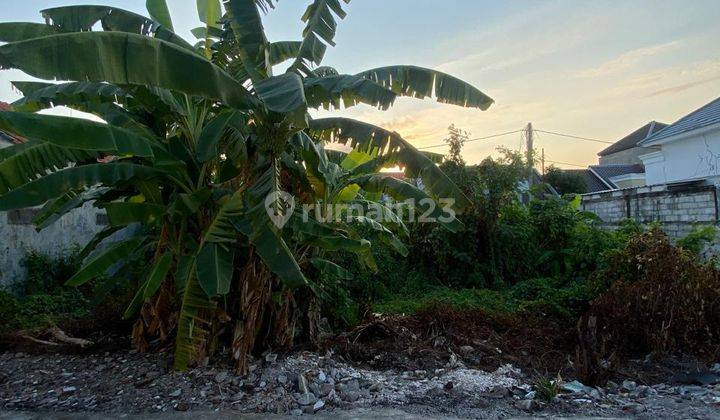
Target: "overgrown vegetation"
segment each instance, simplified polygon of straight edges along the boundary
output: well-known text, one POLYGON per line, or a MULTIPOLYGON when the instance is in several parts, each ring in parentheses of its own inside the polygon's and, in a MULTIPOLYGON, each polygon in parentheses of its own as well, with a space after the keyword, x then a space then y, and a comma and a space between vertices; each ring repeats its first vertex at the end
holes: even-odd
POLYGON ((588 188, 584 179, 582 176, 576 173, 561 169, 551 165, 543 176, 543 181, 555 187, 558 192, 562 194, 582 194, 587 192, 588 188))
POLYGON ((670 244, 666 236, 657 228, 631 238, 625 247, 612 253, 608 258, 607 266, 593 275, 606 289, 591 305, 578 324, 580 344, 577 364, 581 374, 588 382, 597 382, 606 377, 613 367, 625 357, 654 353, 665 354, 677 352, 694 355, 707 360, 714 358, 720 349, 720 272, 712 262, 704 263, 699 260, 696 254, 670 244))
MULTIPOLYGON (((110 6, 70 6, 42 10, 46 23, 0 23, 0 68, 11 68, 48 81, 70 80, 66 83, 14 82, 24 97, 0 114, 0 128, 28 141, 0 152, 0 211, 44 205, 35 222, 39 230, 88 201, 106 210, 110 224, 88 246, 102 251, 87 258, 66 284, 81 287, 108 274, 110 286, 120 277, 116 265, 148 268, 135 280, 134 297, 123 316, 136 320, 131 337, 138 349, 163 348, 174 338, 174 366, 181 371, 216 354, 230 354, 239 372, 247 371, 248 354, 289 347, 297 342, 317 343, 320 317, 318 298, 327 295, 325 275, 332 284, 348 277, 345 269, 328 259, 330 254, 343 249, 371 271, 376 265, 370 251, 373 244, 385 243, 403 255, 407 250, 397 237, 407 233, 402 221, 384 218, 379 221, 345 212, 333 219, 324 211, 302 214, 303 205, 347 204, 384 211, 383 193, 396 201, 453 198, 458 213, 466 208, 469 201, 435 164, 434 156, 420 152, 396 133, 348 118, 311 119, 309 110, 349 107, 362 103, 382 109, 390 107, 398 96, 433 98, 443 103, 486 110, 494 101, 476 88, 443 72, 414 66, 386 66, 351 75, 320 65, 328 44, 333 46, 337 23, 346 13, 340 0, 313 0, 302 17, 306 26, 298 40, 268 42, 261 16, 276 4, 271 0, 224 0, 198 0, 198 16, 203 25, 192 32, 199 40, 194 46, 176 35, 164 0, 148 0, 150 18, 110 6), (93 113, 107 123, 35 113, 58 105, 93 113), (385 174, 383 168, 402 166, 408 176, 423 180, 424 189, 385 174), (350 154, 324 148, 329 142, 352 147, 350 154), (107 239, 117 231, 125 231, 126 240, 109 244, 107 239), (284 73, 277 72, 277 64, 290 62, 284 73)), ((459 224, 451 218, 443 227, 455 231, 459 224)))
POLYGON ((109 293, 105 293, 90 284, 80 289, 63 285, 77 270, 80 259, 80 249, 73 249, 57 257, 50 257, 30 249, 22 263, 27 270, 24 280, 4 290, 0 290, 0 318, 3 322, 0 326, 0 334, 6 334, 21 330, 28 332, 40 331, 52 327, 58 327, 67 331, 80 331, 84 334, 91 334, 93 329, 100 326, 108 331, 119 319, 121 314, 117 308, 123 304, 123 293, 119 290, 113 290, 112 300, 109 293))

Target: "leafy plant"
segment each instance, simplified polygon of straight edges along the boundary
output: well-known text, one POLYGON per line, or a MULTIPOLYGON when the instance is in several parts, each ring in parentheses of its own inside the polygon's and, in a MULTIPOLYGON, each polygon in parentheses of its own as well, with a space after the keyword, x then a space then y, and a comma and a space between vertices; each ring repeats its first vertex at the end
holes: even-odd
POLYGON ((677 246, 686 250, 696 255, 700 254, 706 246, 714 243, 717 237, 718 232, 716 226, 701 226, 695 228, 687 235, 677 241, 677 246))
POLYGON ((132 338, 141 350, 157 337, 162 342, 175 335, 175 368, 184 369, 227 345, 240 372, 246 370, 246 355, 259 348, 289 346, 297 333, 312 340, 318 328, 315 296, 322 295, 321 273, 344 277, 344 270, 324 257, 340 249, 356 255, 366 267, 374 268, 370 243, 384 240, 402 249, 394 235, 402 226, 396 223, 374 225, 359 217, 340 222, 313 216, 306 222, 279 192, 289 192, 299 204, 374 203, 384 193, 398 199, 454 197, 458 213, 470 204, 459 188, 436 166, 434 158, 418 151, 399 135, 365 123, 343 118, 310 119, 309 109, 335 109, 363 103, 386 110, 398 96, 434 97, 441 102, 485 110, 493 101, 473 86, 442 72, 413 66, 380 67, 352 75, 319 66, 345 12, 339 0, 314 0, 301 18, 306 25, 300 40, 269 42, 263 30, 261 14, 275 5, 271 0, 225 0, 221 6, 217 0, 198 0, 198 18, 205 24, 192 32, 199 40, 194 46, 175 34, 164 0, 147 1, 150 18, 110 6, 71 6, 43 10, 47 24, 0 22, 0 65, 46 80, 71 80, 65 83, 18 82, 14 84, 24 95, 9 112, 0 112, 0 128, 28 140, 24 144, 5 149, 0 159, 0 211, 44 205, 36 222, 40 228, 89 200, 107 211, 110 226, 93 239, 83 253, 84 265, 67 283, 79 286, 114 270, 131 272, 124 267, 147 267, 125 316, 137 316, 132 338), (55 106, 66 106, 95 114, 108 124, 34 113, 55 106), (327 142, 343 143, 373 158, 361 164, 343 165, 354 157, 324 150, 327 142), (379 171, 387 166, 402 166, 409 177, 422 179, 424 190, 379 171), (132 229, 126 242, 105 244, 115 231, 132 229), (274 225, 267 211, 290 218, 282 230, 274 225), (289 60, 287 72, 275 75, 273 66, 289 60), (369 236, 357 227, 370 224, 374 229, 369 236))
POLYGON ((536 391, 536 395, 539 400, 546 402, 550 402, 558 395, 559 391, 559 380, 551 379, 547 377, 541 377, 535 382, 534 386, 536 391))

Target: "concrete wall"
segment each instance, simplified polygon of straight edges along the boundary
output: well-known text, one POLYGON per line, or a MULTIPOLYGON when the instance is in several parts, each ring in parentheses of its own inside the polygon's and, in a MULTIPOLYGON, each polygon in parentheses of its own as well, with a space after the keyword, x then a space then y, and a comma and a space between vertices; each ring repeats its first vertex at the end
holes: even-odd
POLYGON ((74 245, 84 246, 94 235, 106 226, 106 217, 103 211, 93 207, 88 203, 83 207, 70 212, 50 226, 38 233, 32 223, 36 209, 26 209, 7 212, 0 212, 0 259, 0 287, 9 285, 23 279, 25 274, 25 270, 21 263, 28 250, 36 250, 44 254, 55 256, 68 251, 74 245))
POLYGON ((614 229, 625 219, 631 219, 644 224, 652 222, 660 222, 668 236, 672 239, 677 239, 685 236, 697 226, 702 225, 716 225, 718 221, 719 210, 717 188, 712 185, 678 185, 674 186, 657 185, 583 195, 581 206, 583 210, 597 214, 602 221, 605 228, 614 229))
POLYGON ((634 164, 641 164, 643 163, 639 156, 659 150, 654 148, 635 147, 605 156, 599 156, 599 165, 623 164, 627 165, 634 164))
POLYGON ((678 138, 672 141, 661 144, 661 152, 644 155, 643 159, 646 171, 646 185, 662 184, 701 178, 712 179, 720 178, 720 128, 702 133, 678 138))

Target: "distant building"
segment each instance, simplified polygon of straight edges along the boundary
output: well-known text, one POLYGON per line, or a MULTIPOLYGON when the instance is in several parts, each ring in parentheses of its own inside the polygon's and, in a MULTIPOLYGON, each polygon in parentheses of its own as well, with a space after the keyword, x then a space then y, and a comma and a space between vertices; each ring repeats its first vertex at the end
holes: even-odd
POLYGON ((710 184, 720 185, 720 97, 683 117, 667 127, 639 143, 642 148, 652 149, 652 151, 639 156, 645 166, 646 185, 653 185, 702 180, 710 184))
POLYGON ((598 153, 599 159, 599 165, 591 165, 586 169, 577 169, 565 170, 565 173, 579 175, 586 183, 586 193, 591 193, 642 186, 646 185, 645 174, 645 169, 640 156, 659 150, 652 146, 646 146, 641 143, 667 127, 667 124, 652 121, 629 134, 598 153))
MULTIPOLYGON (((605 156, 620 159, 640 159, 645 173, 610 174, 612 165, 591 166, 588 170, 599 174, 617 189, 599 192, 592 191, 582 196, 582 209, 597 214, 603 226, 613 230, 627 219, 643 224, 659 223, 672 240, 681 238, 701 226, 717 226, 720 222, 720 130, 720 97, 660 130, 641 129, 637 137, 643 137, 643 131, 653 132, 629 148, 615 147, 618 143, 601 152, 601 163, 605 156)), ((719 252, 716 247, 712 252, 719 252)))
POLYGON ((570 174, 575 174, 582 177, 585 182, 586 188, 586 192, 589 193, 641 186, 645 185, 644 168, 642 164, 612 164, 608 165, 592 165, 585 169, 578 169, 564 170, 570 174))
POLYGON ((642 146, 639 144, 667 126, 667 124, 651 121, 651 122, 636 130, 598 153, 599 159, 599 165, 626 165, 643 164, 639 156, 658 150, 651 146, 642 146))

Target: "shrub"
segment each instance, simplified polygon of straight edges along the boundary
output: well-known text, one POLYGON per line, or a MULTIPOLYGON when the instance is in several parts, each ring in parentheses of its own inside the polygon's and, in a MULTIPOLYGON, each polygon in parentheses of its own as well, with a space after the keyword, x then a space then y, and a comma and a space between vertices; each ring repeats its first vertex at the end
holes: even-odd
POLYGON ((677 246, 682 248, 696 255, 699 255, 707 245, 711 245, 715 240, 717 236, 717 228, 714 226, 702 226, 694 228, 686 237, 677 240, 677 246))
POLYGON ((21 330, 39 330, 54 326, 58 326, 70 333, 91 334, 101 327, 108 329, 120 322, 122 311, 131 298, 129 284, 131 279, 140 275, 141 267, 133 267, 131 272, 119 272, 112 278, 101 278, 80 288, 67 287, 63 284, 74 274, 81 261, 79 249, 73 248, 57 257, 52 257, 30 249, 22 262, 27 270, 24 280, 15 285, 12 293, 8 290, 0 290, 0 318, 4 321, 0 326, 0 334, 6 334, 21 330))
POLYGON ((720 272, 711 265, 701 263, 696 256, 684 249, 671 246, 663 232, 655 228, 632 239, 624 249, 615 253, 610 259, 606 268, 597 272, 595 276, 597 282, 610 288, 591 303, 590 308, 578 323, 579 343, 577 364, 581 375, 588 381, 599 381, 605 374, 607 365, 620 356, 638 356, 650 353, 667 353, 679 351, 701 357, 714 357, 720 347, 720 272))

